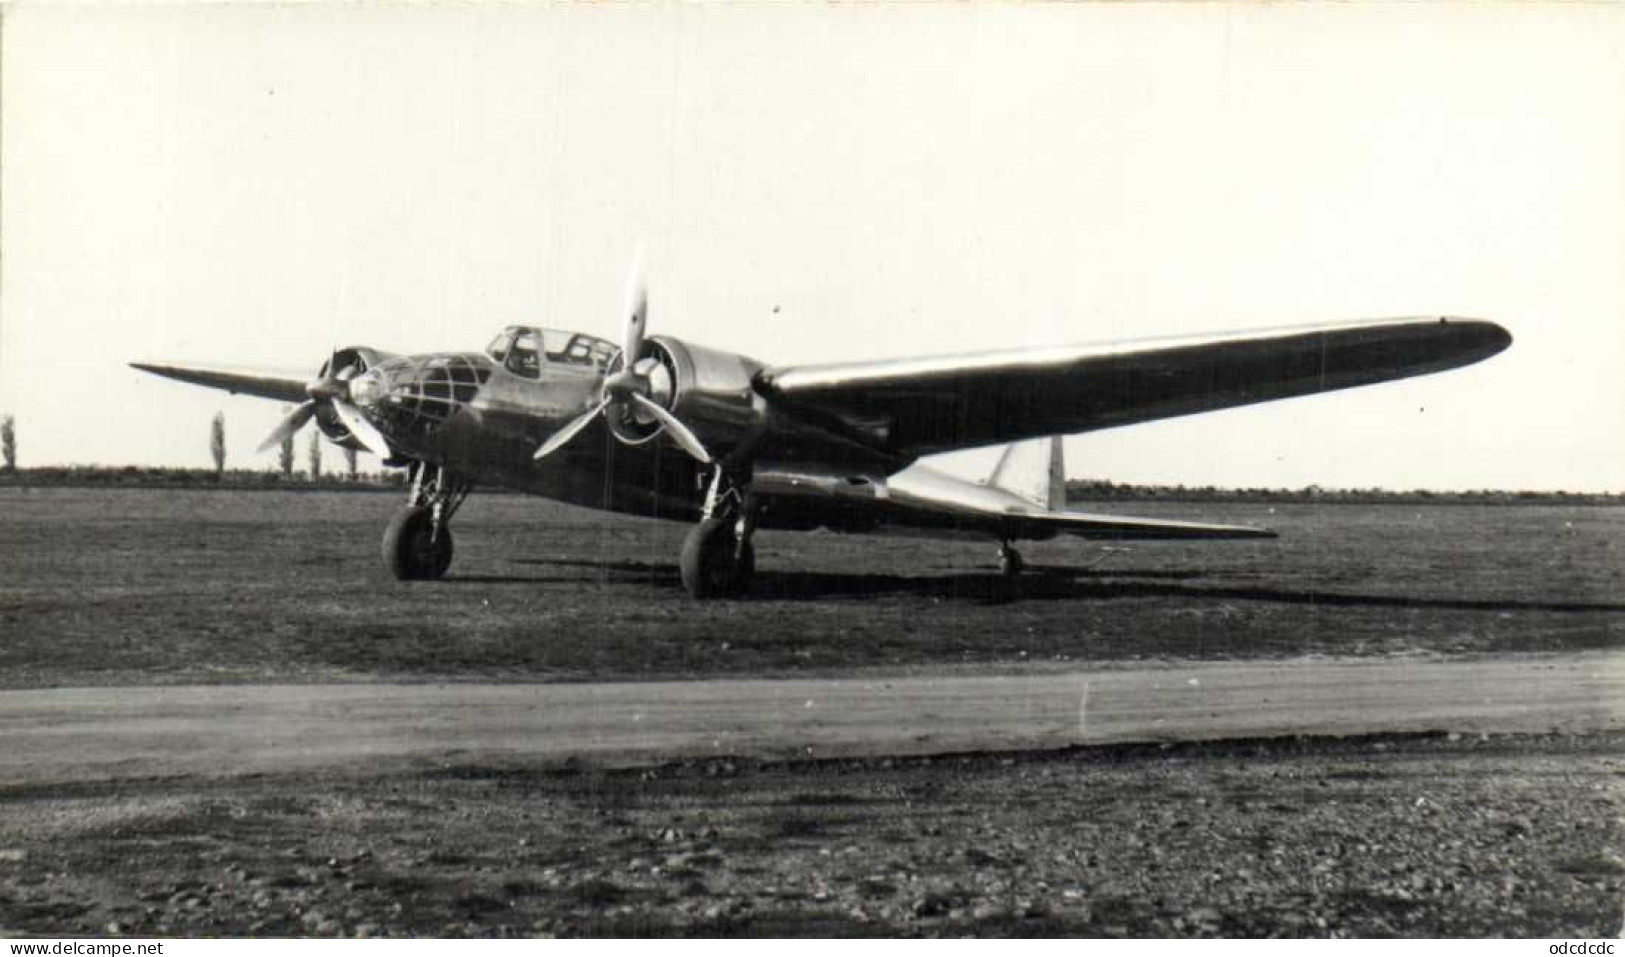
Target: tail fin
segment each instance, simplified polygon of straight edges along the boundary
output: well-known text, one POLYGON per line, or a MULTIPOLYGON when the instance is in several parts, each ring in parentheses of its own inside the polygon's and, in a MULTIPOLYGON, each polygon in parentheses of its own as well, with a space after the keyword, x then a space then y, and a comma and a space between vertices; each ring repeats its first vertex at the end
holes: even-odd
POLYGON ((1066 506, 1064 460, 1061 436, 1012 443, 1007 447, 984 484, 1007 491, 1050 511, 1064 511, 1066 506))

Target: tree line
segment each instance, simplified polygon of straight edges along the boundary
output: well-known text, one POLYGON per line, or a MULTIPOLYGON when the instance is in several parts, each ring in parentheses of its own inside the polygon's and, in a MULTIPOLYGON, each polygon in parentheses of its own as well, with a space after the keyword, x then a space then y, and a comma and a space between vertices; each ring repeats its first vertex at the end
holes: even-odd
MULTIPOLYGON (((225 422, 223 412, 217 412, 211 421, 210 436, 210 452, 216 475, 224 475, 226 459, 225 422)), ((306 457, 308 474, 313 480, 322 477, 322 432, 314 428, 309 431, 306 457)), ((286 478, 292 478, 295 468, 294 432, 282 437, 278 451, 278 464, 281 474, 286 478)), ((358 474, 357 450, 347 446, 341 446, 348 476, 353 482, 358 474)), ((284 412, 292 411, 285 407, 284 412)))
MULTIPOLYGON (((56 475, 77 475, 81 477, 101 473, 113 475, 181 476, 191 471, 184 469, 143 469, 132 466, 110 468, 73 466, 62 468, 29 469, 30 476, 41 479, 56 475)), ((227 448, 225 415, 217 411, 210 420, 208 434, 208 451, 214 477, 218 481, 227 475, 227 448)), ((15 417, 10 414, 0 415, 0 466, 6 473, 17 473, 17 437, 15 417)), ((319 429, 311 429, 306 452, 307 476, 313 480, 322 478, 322 434, 319 429)), ((283 479, 293 479, 296 463, 294 437, 291 433, 281 440, 278 456, 278 469, 283 479)), ((359 479, 357 452, 353 448, 341 447, 347 478, 352 482, 359 479)))
POLYGON ((1327 488, 1317 485, 1294 489, 1257 487, 1229 488, 1212 486, 1144 485, 1117 483, 1107 480, 1068 480, 1065 485, 1067 502, 1137 501, 1295 503, 1330 504, 1526 504, 1533 503, 1625 505, 1625 494, 1483 489, 1462 491, 1402 490, 1375 488, 1327 488))
MULTIPOLYGON (((1411 490, 1330 488, 1312 485, 1297 489, 1131 484, 1098 479, 1068 480, 1065 486, 1067 502, 1138 501, 1299 503, 1330 504, 1514 504, 1536 502, 1613 505, 1625 504, 1625 494, 1517 491, 1487 489, 1444 492, 1422 489, 1411 490)), ((86 482, 94 484, 193 484, 197 473, 186 469, 123 467, 75 467, 28 469, 29 479, 49 485, 58 482, 86 482)), ((208 446, 214 482, 227 481, 226 423, 223 412, 216 412, 210 421, 208 446)), ((17 441, 15 417, 0 414, 0 460, 6 473, 17 475, 17 441)), ((322 452, 323 436, 319 429, 309 430, 304 478, 314 483, 323 480, 322 452)), ((294 435, 283 436, 278 450, 277 467, 283 482, 294 480, 296 463, 294 435)), ((266 485, 264 470, 235 470, 231 485, 266 485)), ((356 449, 341 446, 348 482, 360 482, 356 449)), ((373 484, 396 485, 401 481, 397 473, 365 477, 373 484)))

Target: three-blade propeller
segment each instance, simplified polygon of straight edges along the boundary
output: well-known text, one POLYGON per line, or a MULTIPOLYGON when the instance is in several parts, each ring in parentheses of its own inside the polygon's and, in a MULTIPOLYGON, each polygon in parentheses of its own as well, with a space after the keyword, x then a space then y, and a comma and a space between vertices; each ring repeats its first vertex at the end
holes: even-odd
POLYGON ((337 358, 336 353, 321 375, 306 384, 305 389, 308 399, 293 410, 276 426, 257 450, 262 453, 277 446, 294 434, 316 415, 325 403, 355 439, 369 451, 387 460, 392 454, 385 436, 352 404, 350 393, 350 381, 361 371, 355 364, 348 364, 338 369, 332 368, 337 358))
POLYGON ((628 287, 621 368, 606 377, 602 385, 598 402, 547 439, 534 455, 535 460, 541 460, 567 444, 596 418, 601 415, 658 422, 679 446, 701 463, 710 464, 712 457, 695 434, 663 405, 650 396, 654 390, 652 376, 663 369, 658 358, 642 358, 648 308, 648 298, 641 268, 635 264, 628 287))

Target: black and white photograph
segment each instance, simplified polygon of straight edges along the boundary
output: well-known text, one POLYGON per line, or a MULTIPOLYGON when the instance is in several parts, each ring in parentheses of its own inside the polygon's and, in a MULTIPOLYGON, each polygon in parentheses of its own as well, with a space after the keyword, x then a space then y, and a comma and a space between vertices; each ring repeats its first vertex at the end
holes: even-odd
POLYGON ((290 938, 1512 938, 1593 942, 1625 931, 1625 3, 1010 3, 13 2, 0 20, 0 938, 160 940, 290 938))

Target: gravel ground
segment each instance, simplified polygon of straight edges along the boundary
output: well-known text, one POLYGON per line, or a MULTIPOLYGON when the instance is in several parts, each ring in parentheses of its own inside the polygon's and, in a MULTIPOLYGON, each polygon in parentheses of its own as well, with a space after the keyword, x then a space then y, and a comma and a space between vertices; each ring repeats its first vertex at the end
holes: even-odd
POLYGON ((410 773, 131 781, 102 784, 16 786, 0 792, 0 928, 8 934, 341 936, 724 935, 1450 936, 1595 937, 1619 933, 1625 896, 1625 734, 1472 737, 1444 734, 1088 748, 1049 752, 786 763, 715 759, 628 770, 490 763, 441 766, 410 773))

